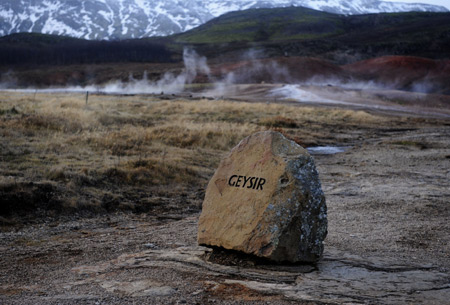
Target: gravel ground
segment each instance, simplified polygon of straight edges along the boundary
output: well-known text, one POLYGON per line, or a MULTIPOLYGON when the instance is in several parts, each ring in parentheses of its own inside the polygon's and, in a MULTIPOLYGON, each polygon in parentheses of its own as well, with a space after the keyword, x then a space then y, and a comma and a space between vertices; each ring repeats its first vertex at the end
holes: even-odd
POLYGON ((196 246, 196 227, 199 214, 161 215, 122 213, 84 217, 79 216, 42 219, 27 225, 3 226, 0 235, 0 303, 7 304, 297 304, 365 304, 444 304, 450 297, 450 187, 450 128, 447 120, 432 124, 418 123, 410 128, 390 126, 364 130, 342 131, 336 125, 334 138, 329 141, 338 144, 344 142, 350 147, 346 152, 329 155, 316 155, 315 159, 327 199, 329 226, 324 259, 317 266, 264 266, 235 258, 232 254, 221 254, 237 263, 227 266, 219 261, 211 261, 211 251, 196 246))

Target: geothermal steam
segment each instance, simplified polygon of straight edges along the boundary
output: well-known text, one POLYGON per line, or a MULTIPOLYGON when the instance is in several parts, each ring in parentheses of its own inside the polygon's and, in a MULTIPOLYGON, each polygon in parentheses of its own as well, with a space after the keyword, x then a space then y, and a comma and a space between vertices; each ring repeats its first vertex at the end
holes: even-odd
MULTIPOLYGON (((191 84, 195 79, 199 73, 206 74, 209 78, 210 72, 206 58, 200 56, 193 50, 189 48, 184 48, 183 55, 184 69, 180 74, 176 75, 169 73, 165 73, 161 79, 155 82, 149 81, 146 72, 141 80, 136 80, 131 75, 130 81, 126 83, 120 82, 113 82, 101 87, 94 87, 95 91, 99 91, 107 93, 135 94, 144 93, 148 94, 167 93, 173 94, 183 92, 186 84, 191 84)), ((83 91, 91 91, 86 86, 83 91)))
MULTIPOLYGON (((324 62, 313 58, 281 58, 269 59, 261 52, 251 50, 242 55, 241 60, 216 66, 211 70, 205 57, 198 55, 192 48, 185 48, 183 52, 184 67, 180 73, 176 74, 167 72, 157 81, 148 80, 147 72, 143 75, 142 79, 135 79, 131 74, 128 82, 115 81, 102 85, 95 85, 83 87, 50 88, 38 91, 49 92, 100 92, 118 94, 178 94, 185 91, 188 85, 200 80, 212 84, 208 90, 197 94, 198 96, 221 97, 247 96, 253 94, 248 90, 249 86, 238 86, 238 84, 284 84, 282 88, 278 85, 258 86, 259 98, 266 97, 296 100, 300 102, 314 102, 332 104, 350 104, 335 96, 324 96, 318 88, 331 87, 354 90, 379 90, 396 89, 396 83, 387 84, 368 80, 358 81, 339 67, 324 62)), ((424 79, 420 82, 418 81, 412 85, 412 91, 428 93, 434 89, 433 82, 424 79)), ((15 88, 15 81, 12 71, 1 75, 0 89, 15 88)), ((28 89, 29 92, 37 89, 28 89)))
MULTIPOLYGON (((115 81, 99 86, 80 86, 61 88, 38 89, 41 92, 98 92, 116 94, 158 94, 162 93, 171 94, 175 94, 184 91, 187 84, 191 84, 200 73, 210 77, 210 68, 208 67, 206 58, 200 56, 193 50, 189 48, 184 48, 183 55, 184 69, 177 75, 167 72, 157 81, 151 81, 148 79, 147 72, 145 72, 142 79, 135 79, 131 74, 128 82, 115 81)), ((10 79, 12 74, 2 75, 2 79, 10 79)), ((38 91, 35 89, 26 89, 20 91, 38 91)), ((0 89, 9 88, 5 86, 0 89)), ((6 85, 9 83, 5 82, 6 85)))

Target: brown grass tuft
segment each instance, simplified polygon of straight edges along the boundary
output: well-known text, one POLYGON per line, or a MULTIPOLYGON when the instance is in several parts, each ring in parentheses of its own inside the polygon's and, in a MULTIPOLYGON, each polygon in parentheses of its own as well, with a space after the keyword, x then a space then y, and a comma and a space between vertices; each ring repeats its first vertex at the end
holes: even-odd
MULTIPOLYGON (((80 209, 96 211, 122 208, 149 211, 160 205, 153 198, 183 195, 184 208, 198 209, 205 186, 223 156, 243 138, 255 132, 270 128, 282 132, 302 145, 328 143, 339 130, 333 125, 351 129, 357 126, 378 126, 384 119, 362 112, 268 104, 202 100, 194 101, 179 100, 163 101, 151 96, 108 96, 91 94, 87 106, 84 94, 44 94, 0 92, 0 123, 1 149, 0 178, 23 185, 31 182, 51 186, 52 200, 61 209, 71 211, 80 209), (186 194, 193 197, 187 201, 186 194)), ((34 202, 30 190, 24 191, 12 187, 1 190, 9 198, 28 198, 26 202, 34 202)), ((31 205, 31 210, 41 206, 52 207, 42 201, 31 205)))
POLYGON ((273 117, 265 118, 261 120, 260 120, 259 124, 265 126, 272 128, 295 128, 299 127, 295 120, 282 116, 277 116, 273 117))

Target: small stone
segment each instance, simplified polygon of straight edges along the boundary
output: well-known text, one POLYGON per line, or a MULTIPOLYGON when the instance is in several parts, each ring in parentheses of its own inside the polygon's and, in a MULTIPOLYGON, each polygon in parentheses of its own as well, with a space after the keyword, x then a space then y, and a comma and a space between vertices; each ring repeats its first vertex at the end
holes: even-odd
POLYGON ((144 244, 144 248, 145 247, 149 249, 157 249, 158 247, 158 246, 152 243, 146 243, 148 244, 144 244))
POLYGON ((222 247, 226 249, 235 250, 277 261, 302 262, 315 262, 321 258, 323 251, 323 242, 327 234, 327 210, 324 195, 313 159, 306 150, 294 142, 287 139, 280 133, 271 131, 255 133, 241 141, 221 163, 208 185, 199 222, 198 235, 198 243, 201 245, 222 247))

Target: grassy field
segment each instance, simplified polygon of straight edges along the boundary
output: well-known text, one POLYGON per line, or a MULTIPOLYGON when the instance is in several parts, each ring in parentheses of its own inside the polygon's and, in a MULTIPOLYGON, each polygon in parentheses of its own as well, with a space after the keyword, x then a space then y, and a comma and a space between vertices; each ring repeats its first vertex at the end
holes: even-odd
POLYGON ((170 95, 90 95, 87 105, 85 93, 25 93, 0 91, 0 248, 2 253, 0 267, 0 304, 70 304, 77 303, 138 304, 261 304, 310 304, 309 299, 324 303, 339 302, 442 304, 448 299, 447 285, 450 266, 449 206, 450 128, 449 119, 411 117, 398 113, 366 112, 325 107, 308 107, 301 103, 279 104, 184 98, 170 95), (331 145, 348 147, 344 153, 313 155, 326 198, 328 226, 324 259, 316 267, 305 265, 268 265, 249 258, 244 259, 236 253, 197 248, 198 218, 206 186, 223 156, 245 136, 266 128, 277 130, 306 147, 331 145))
POLYGON ((0 92, 0 149, 1 153, 0 178, 1 215, 5 220, 18 216, 22 219, 28 215, 43 215, 70 214, 74 212, 94 213, 107 211, 128 210, 137 212, 160 211, 178 213, 187 213, 199 210, 206 185, 222 157, 243 138, 259 130, 274 129, 280 131, 304 146, 335 144, 346 145, 357 137, 358 130, 379 127, 385 122, 394 120, 400 124, 406 119, 383 118, 359 111, 344 110, 258 103, 241 103, 219 100, 162 100, 155 96, 129 96, 91 95, 86 105, 85 94, 65 93, 34 93, 0 92))

